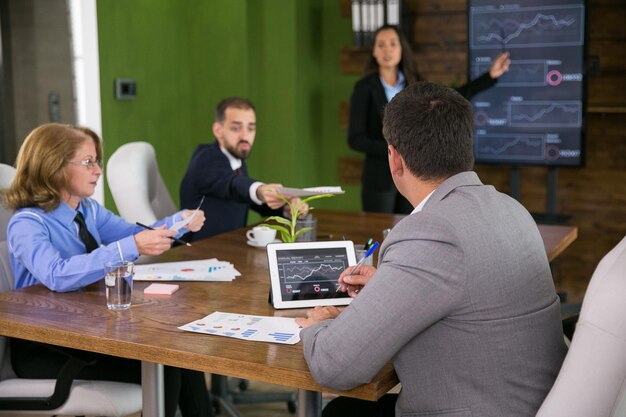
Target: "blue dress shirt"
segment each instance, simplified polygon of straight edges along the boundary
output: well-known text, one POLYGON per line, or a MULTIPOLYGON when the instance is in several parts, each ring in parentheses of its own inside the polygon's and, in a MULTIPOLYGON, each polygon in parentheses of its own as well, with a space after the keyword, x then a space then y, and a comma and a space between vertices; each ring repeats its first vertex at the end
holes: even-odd
MULTIPOLYGON (((56 209, 49 212, 33 207, 18 209, 9 221, 7 232, 10 260, 15 280, 14 288, 22 288, 40 283, 54 291, 63 292, 77 290, 104 277, 104 262, 122 260, 135 261, 139 255, 134 239, 135 234, 145 230, 138 226, 128 223, 105 208, 92 198, 84 198, 77 209, 82 213, 89 231, 101 247, 88 254, 78 234, 78 226, 74 221, 77 212, 63 201, 56 209)), ((182 211, 155 223, 153 228, 164 224, 168 227, 182 218, 182 211)), ((181 235, 189 230, 183 228, 178 234, 181 235)))
POLYGON ((405 77, 402 72, 403 71, 398 71, 397 74, 398 79, 395 86, 391 86, 384 82, 383 78, 381 76, 380 79, 381 83, 384 89, 387 100, 388 103, 394 98, 396 94, 403 90, 406 84, 405 77))

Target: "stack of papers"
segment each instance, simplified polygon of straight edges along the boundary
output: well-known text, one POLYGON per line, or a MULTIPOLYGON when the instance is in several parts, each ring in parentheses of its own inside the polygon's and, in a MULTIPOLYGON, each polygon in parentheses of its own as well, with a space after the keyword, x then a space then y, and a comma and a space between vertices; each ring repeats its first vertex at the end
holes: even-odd
POLYGON ((300 340, 299 334, 301 329, 296 323, 294 318, 261 316, 257 316, 219 312, 215 312, 203 318, 179 327, 178 328, 185 331, 229 337, 245 340, 256 341, 271 342, 283 344, 297 344, 300 340))
POLYGON ((236 277, 241 275, 234 267, 231 263, 214 259, 163 263, 139 265, 135 265, 135 274, 133 279, 137 281, 232 281, 236 277))
POLYGON ((284 187, 278 188, 278 192, 284 195, 297 196, 297 197, 317 195, 326 194, 343 194, 346 192, 339 186, 318 186, 320 187, 301 188, 303 189, 284 187))

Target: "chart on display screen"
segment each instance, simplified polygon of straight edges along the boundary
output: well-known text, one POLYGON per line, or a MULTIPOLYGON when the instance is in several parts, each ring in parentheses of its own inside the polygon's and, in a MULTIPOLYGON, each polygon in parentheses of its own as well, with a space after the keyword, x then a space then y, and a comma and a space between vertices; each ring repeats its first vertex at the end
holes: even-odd
POLYGON ((277 264, 281 287, 281 292, 284 300, 300 300, 310 298, 320 299, 348 297, 347 293, 337 292, 337 283, 340 273, 349 266, 348 257, 345 248, 326 248, 324 249, 301 249, 296 251, 290 250, 283 250, 277 251, 277 264))
POLYGON ((474 79, 488 71, 494 59, 502 52, 509 52, 511 61, 509 71, 503 74, 494 86, 472 97, 475 127, 474 152, 477 163, 559 166, 579 166, 583 163, 584 135, 584 85, 585 1, 500 1, 470 0, 468 18, 469 78, 474 79))

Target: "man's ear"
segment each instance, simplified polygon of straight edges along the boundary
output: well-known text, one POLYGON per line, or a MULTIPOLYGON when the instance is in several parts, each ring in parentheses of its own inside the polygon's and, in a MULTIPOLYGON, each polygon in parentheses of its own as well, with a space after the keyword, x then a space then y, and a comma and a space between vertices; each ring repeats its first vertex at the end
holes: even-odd
POLYGON ((396 175, 400 176, 404 173, 405 165, 404 161, 402 157, 393 145, 388 145, 388 155, 390 170, 392 175, 396 175))
POLYGON ((214 122, 212 126, 212 131, 214 135, 218 140, 221 144, 221 139, 223 136, 223 126, 222 124, 218 122, 214 122))

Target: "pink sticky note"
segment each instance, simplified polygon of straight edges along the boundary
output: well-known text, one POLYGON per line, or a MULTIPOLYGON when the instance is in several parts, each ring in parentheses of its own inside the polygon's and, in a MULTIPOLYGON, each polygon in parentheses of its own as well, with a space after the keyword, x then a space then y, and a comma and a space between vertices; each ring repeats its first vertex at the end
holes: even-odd
POLYGON ((144 289, 144 294, 167 295, 171 295, 179 289, 179 285, 173 284, 167 284, 153 283, 144 289))

